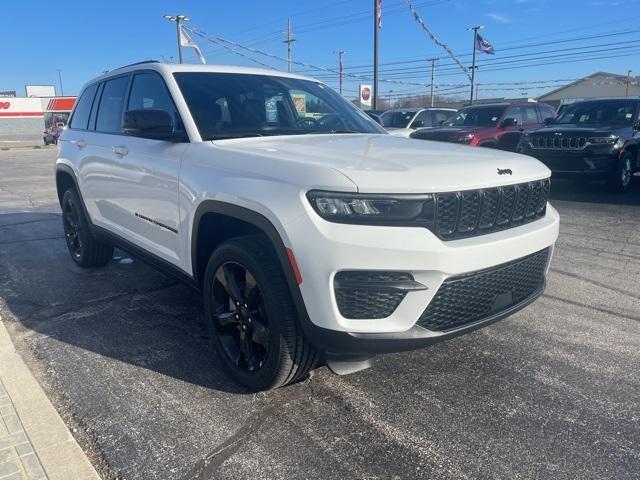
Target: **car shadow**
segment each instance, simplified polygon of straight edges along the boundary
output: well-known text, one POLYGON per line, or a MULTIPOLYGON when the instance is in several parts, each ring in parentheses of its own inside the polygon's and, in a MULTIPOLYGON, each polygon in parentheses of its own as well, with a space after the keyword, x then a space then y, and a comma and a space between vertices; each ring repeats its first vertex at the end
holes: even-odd
POLYGON ((621 193, 616 193, 609 191, 605 185, 601 183, 586 183, 563 180, 552 179, 550 199, 554 200, 589 203, 599 203, 606 204, 635 206, 640 205, 640 174, 635 174, 631 188, 627 192, 621 193))
POLYGON ((225 374, 204 326, 201 297, 197 291, 155 270, 117 250, 112 261, 102 269, 81 269, 72 262, 66 248, 59 213, 17 212, 0 215, 0 311, 5 321, 12 322, 11 329, 25 333, 30 338, 18 347, 34 349, 34 357, 54 363, 62 357, 83 355, 87 352, 115 359, 193 384, 230 393, 249 393, 225 374))

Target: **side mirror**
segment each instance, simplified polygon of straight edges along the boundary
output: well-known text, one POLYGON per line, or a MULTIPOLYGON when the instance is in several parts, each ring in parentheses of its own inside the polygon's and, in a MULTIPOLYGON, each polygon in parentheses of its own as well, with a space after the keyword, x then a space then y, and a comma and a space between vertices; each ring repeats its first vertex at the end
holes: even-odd
POLYGON ((500 126, 503 127, 507 127, 516 126, 518 123, 517 119, 510 117, 509 118, 505 118, 501 123, 500 126))
POLYGON ((424 122, 421 120, 414 120, 416 121, 412 122, 409 128, 415 129, 424 127, 424 122))
POLYGON ((127 135, 144 138, 160 140, 172 140, 177 137, 174 131, 172 119, 168 112, 158 109, 143 109, 139 110, 133 110, 125 112, 123 124, 123 132, 127 135))
POLYGON ((554 118, 552 117, 548 117, 543 120, 544 125, 551 125, 549 124, 553 123, 554 118))

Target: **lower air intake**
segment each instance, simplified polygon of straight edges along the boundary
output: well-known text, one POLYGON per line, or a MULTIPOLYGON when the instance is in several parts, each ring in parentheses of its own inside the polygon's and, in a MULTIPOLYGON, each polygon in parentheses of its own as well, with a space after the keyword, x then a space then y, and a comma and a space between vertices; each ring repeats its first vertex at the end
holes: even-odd
POLYGON ((522 302, 542 288, 545 280, 545 273, 549 258, 549 248, 533 254, 492 268, 450 278, 445 280, 434 297, 420 317, 417 324, 430 330, 443 331, 448 330, 479 321, 500 313, 522 302))

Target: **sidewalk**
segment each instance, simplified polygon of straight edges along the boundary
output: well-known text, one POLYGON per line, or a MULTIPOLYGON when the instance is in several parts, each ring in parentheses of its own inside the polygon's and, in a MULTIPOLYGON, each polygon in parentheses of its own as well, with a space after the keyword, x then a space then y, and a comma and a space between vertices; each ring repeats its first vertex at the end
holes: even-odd
POLYGON ((100 479, 83 452, 15 349, 0 316, 0 480, 36 479, 63 480, 100 479))

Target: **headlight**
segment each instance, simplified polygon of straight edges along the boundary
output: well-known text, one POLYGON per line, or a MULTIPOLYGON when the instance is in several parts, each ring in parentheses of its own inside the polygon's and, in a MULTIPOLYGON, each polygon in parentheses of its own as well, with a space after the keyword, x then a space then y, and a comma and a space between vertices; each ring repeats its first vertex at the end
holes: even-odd
POLYGON ((613 145, 617 143, 619 139, 618 137, 614 136, 609 136, 607 137, 596 137, 588 138, 588 143, 596 145, 609 144, 613 145))
POLYGON ((473 134, 467 134, 467 135, 456 137, 455 136, 452 140, 457 143, 469 143, 473 140, 474 136, 473 134))
POLYGON ((418 195, 390 195, 360 194, 318 191, 309 191, 306 196, 316 213, 326 220, 339 223, 352 223, 357 224, 398 226, 403 225, 424 225, 432 222, 434 217, 434 205, 433 196, 428 194, 418 195))

